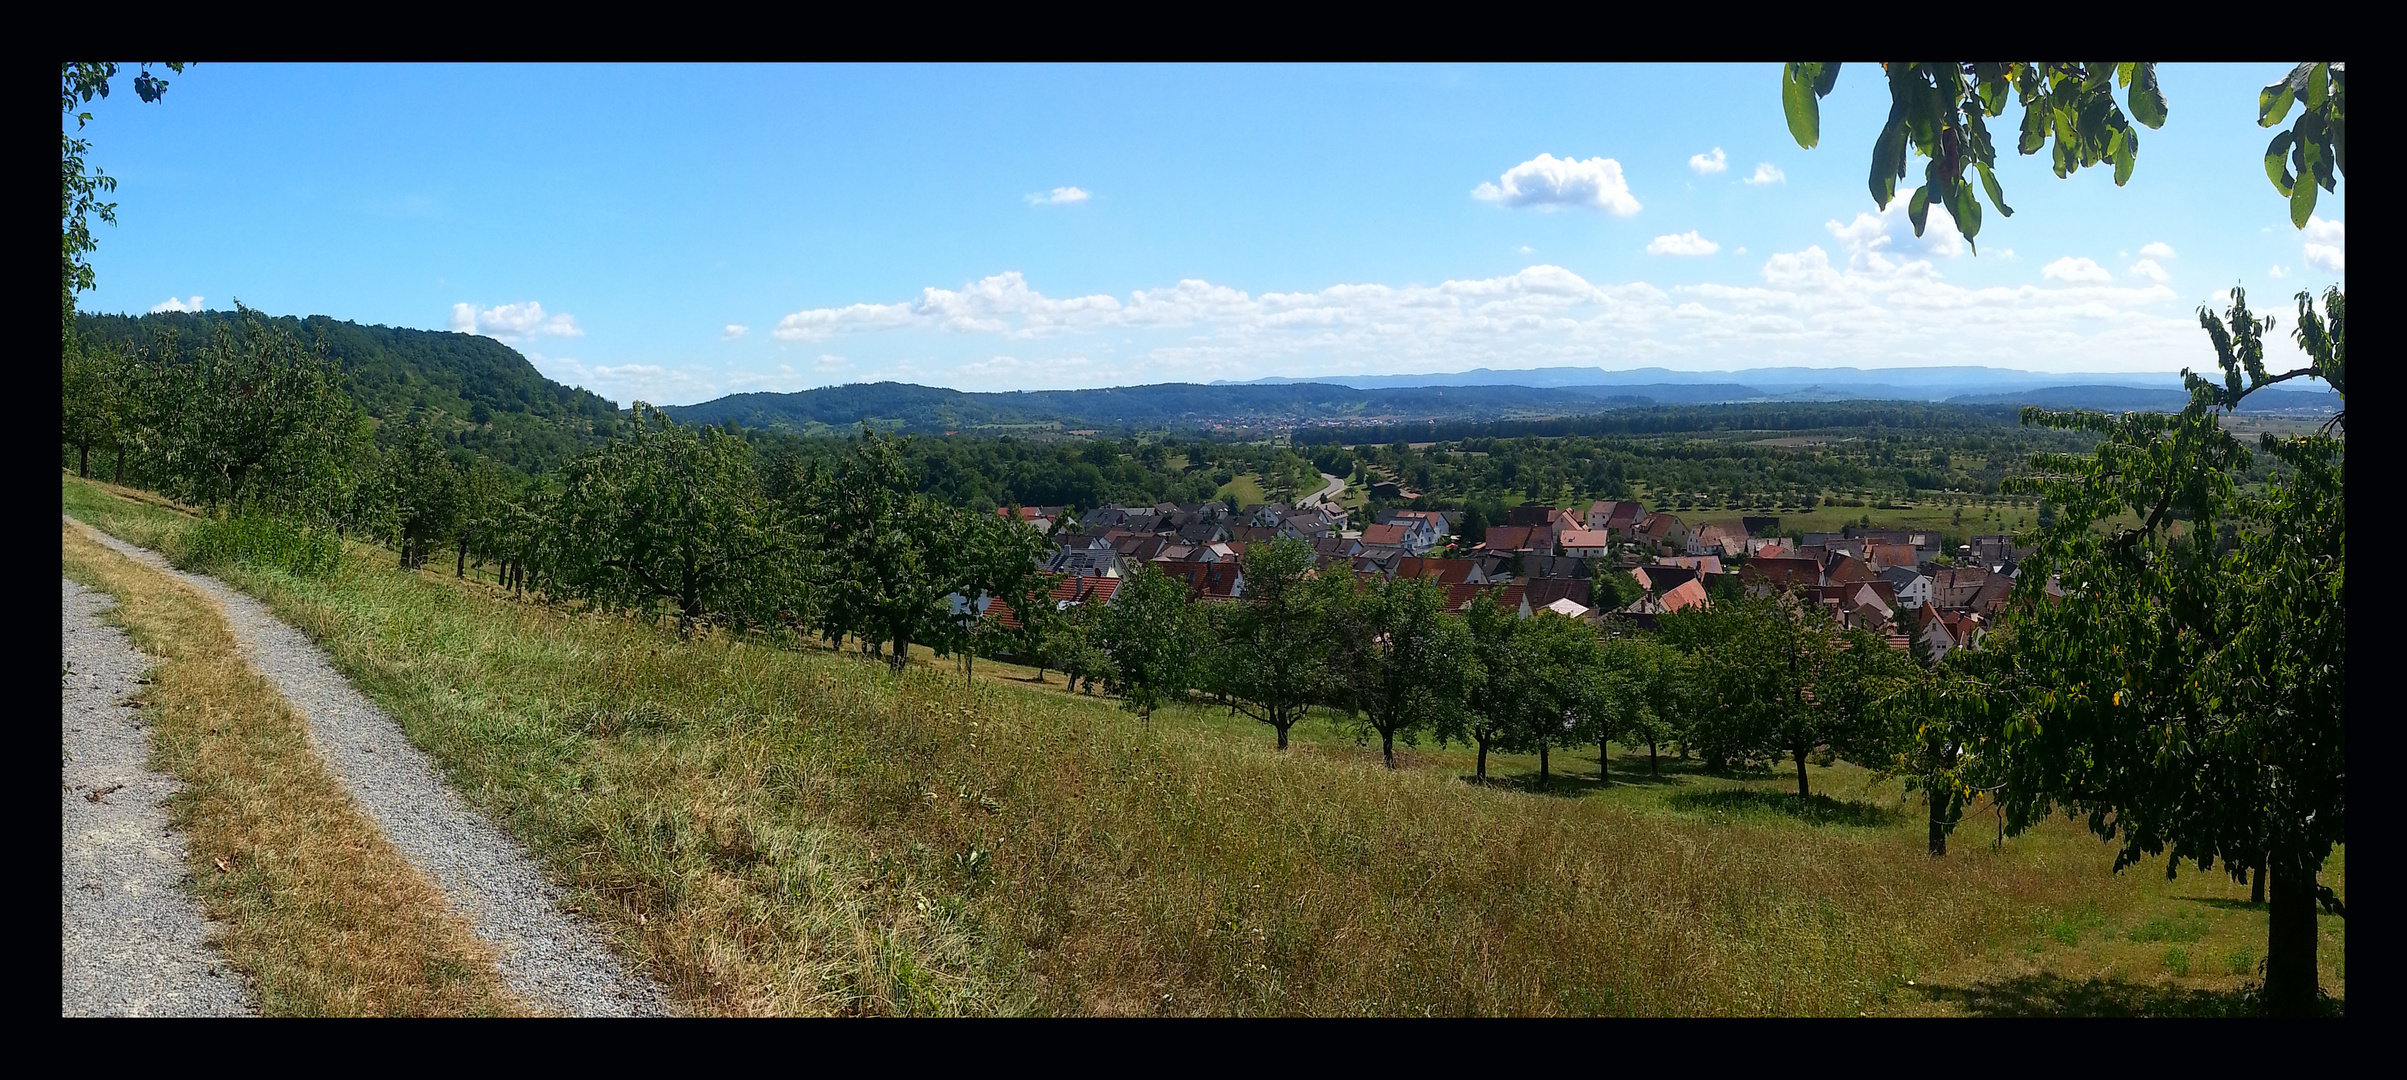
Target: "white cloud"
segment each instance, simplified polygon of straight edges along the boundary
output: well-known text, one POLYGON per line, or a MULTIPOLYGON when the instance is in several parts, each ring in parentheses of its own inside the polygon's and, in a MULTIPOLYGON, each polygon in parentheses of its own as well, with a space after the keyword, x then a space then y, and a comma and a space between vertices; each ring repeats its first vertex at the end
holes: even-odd
POLYGON ((1909 193, 1901 192, 1878 214, 1859 213, 1853 221, 1844 225, 1835 220, 1827 221, 1825 227, 1847 252, 1850 270, 1883 274, 1918 265, 1926 273, 1930 267, 1929 258, 1955 258, 1962 255, 1966 246, 1951 217, 1939 206, 1931 206, 1926 216, 1923 236, 1915 237, 1907 210, 1909 193))
POLYGON ((2147 244, 2141 249, 2140 254, 2148 259, 2169 260, 2177 257, 2173 248, 2160 241, 2147 244))
POLYGON ((1744 245, 1734 249, 1733 255, 1746 255, 1748 250, 1744 245))
POLYGON ((2269 267, 2269 277, 2276 279, 2281 279, 2290 275, 2285 266, 2276 264, 2269 267))
POLYGON ((1091 198, 1091 193, 1075 186, 1053 188, 1050 192, 1033 193, 1024 197, 1026 202, 1034 206, 1073 204, 1084 202, 1091 198))
POLYGON ((1760 162, 1752 174, 1743 181, 1751 185, 1763 185, 1775 183, 1785 183, 1785 173, 1774 164, 1760 162))
POLYGON ((2307 265, 2337 274, 2345 274, 2345 231, 2343 221, 2327 220, 2312 215, 2304 231, 2305 242, 2303 258, 2307 265))
POLYGON ((1543 153, 1506 171, 1496 183, 1481 183, 1472 193, 1475 199, 1511 207, 1533 207, 1545 211, 1574 206, 1586 206, 1624 217, 1637 213, 1642 207, 1630 192, 1618 161, 1600 157, 1585 160, 1558 159, 1547 153, 1543 153))
POLYGON ((539 302, 529 301, 480 310, 472 303, 457 303, 453 305, 449 328, 455 331, 482 335, 508 341, 524 341, 538 336, 570 338, 583 336, 584 332, 572 315, 565 313, 546 315, 539 302))
POLYGON ((1716 146, 1709 154, 1695 154, 1689 160, 1689 167, 1700 175, 1715 175, 1725 172, 1727 168, 1727 156, 1721 147, 1716 146))
POLYGON ((1719 250, 1720 244, 1700 236, 1698 231, 1692 230, 1686 233, 1658 236, 1647 245, 1647 253, 1659 255, 1699 256, 1711 254, 1719 250))
POLYGON ((1532 265, 1510 275, 1406 285, 1351 283, 1292 293, 1256 293, 1200 279, 1113 295, 1047 296, 1015 273, 1000 274, 953 289, 924 289, 916 299, 798 311, 786 318, 798 337, 847 337, 846 361, 822 363, 849 378, 906 380, 975 389, 1095 386, 1258 377, 1588 366, 1713 370, 1766 365, 1980 364, 2025 369, 2168 371, 2193 363, 2200 343, 2185 301, 2173 289, 2137 274, 2123 281, 2050 279, 2022 287, 1969 288, 1946 281, 1933 257, 1949 243, 1943 214, 1933 214, 1925 240, 1900 243, 1884 213, 1865 227, 1829 224, 1839 244, 1768 254, 1750 280, 1660 288, 1646 282, 1594 283, 1558 266, 1532 265))
POLYGON ((199 312, 203 310, 203 297, 195 295, 186 300, 180 300, 173 296, 149 308, 150 313, 179 312, 199 312))
POLYGON ((2005 261, 2014 261, 2019 258, 2014 249, 2010 248, 1994 249, 1993 254, 1998 258, 2005 261))
POLYGON ((2067 256, 2059 259, 2042 268, 2042 278, 2073 283, 2110 281, 2112 274, 2107 270, 2087 257, 2077 258, 2067 256))
POLYGON ((847 367, 850 362, 844 357, 831 354, 820 354, 816 359, 814 366, 815 371, 825 372, 847 367))
POLYGON ((2169 277, 2168 273, 2152 258, 2142 258, 2129 269, 2131 274, 2161 283, 2165 282, 2169 277))
POLYGON ((723 331, 723 338, 730 340, 742 338, 748 332, 748 327, 741 324, 727 324, 723 331))
POLYGON ((1533 253, 1533 248, 1527 245, 1523 245, 1518 248, 1518 252, 1525 255, 1533 253))

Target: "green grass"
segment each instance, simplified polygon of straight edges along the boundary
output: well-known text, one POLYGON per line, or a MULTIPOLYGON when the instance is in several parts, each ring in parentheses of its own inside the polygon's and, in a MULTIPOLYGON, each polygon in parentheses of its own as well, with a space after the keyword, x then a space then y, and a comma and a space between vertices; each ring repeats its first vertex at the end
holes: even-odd
MULTIPOLYGON (((916 664, 902 674, 801 643, 720 635, 682 644, 662 628, 511 600, 478 583, 393 569, 389 553, 356 548, 341 570, 321 580, 246 569, 228 575, 308 632, 444 766, 456 786, 528 844, 585 910, 615 928, 691 1010, 708 1013, 1409 1014, 1803 1014, 2223 1010, 2243 977, 2195 960, 2183 977, 2163 970, 2163 948, 2126 935, 2195 910, 2209 925, 2188 955, 2225 957, 2263 940, 2264 916, 2222 875, 2111 874, 2112 851, 2076 824, 2054 820, 1992 850, 1977 808, 1945 860, 1926 858, 1919 803, 1851 763, 1808 768, 1817 799, 1799 804, 1787 772, 1715 777, 1674 758, 1649 777, 1643 755, 1617 748, 1611 785, 1597 782, 1595 747, 1560 749, 1543 789, 1532 757, 1494 756, 1491 786, 1466 783, 1473 756, 1464 747, 1409 746, 1395 773, 1341 721, 1316 715, 1279 756, 1264 725, 1211 708, 1171 707, 1144 729, 1114 703, 1024 681, 1032 672, 984 661, 967 683, 946 664, 916 664)), ((2329 989, 2343 992, 2344 938, 2332 919, 2323 955, 2329 989)), ((2344 860, 2335 857, 2325 881, 2344 890, 2344 860)))
POLYGON ((1237 476, 1219 489, 1218 497, 1235 509, 1267 502, 1267 497, 1257 477, 1249 472, 1237 476))

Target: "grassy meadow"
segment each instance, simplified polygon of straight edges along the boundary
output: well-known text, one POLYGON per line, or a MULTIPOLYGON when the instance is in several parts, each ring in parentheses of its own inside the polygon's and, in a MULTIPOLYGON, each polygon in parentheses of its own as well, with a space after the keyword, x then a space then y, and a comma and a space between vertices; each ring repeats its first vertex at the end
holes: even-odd
MULTIPOLYGON (((1493 757, 1498 784, 1473 786, 1468 751, 1421 745, 1392 773, 1338 721, 1310 718, 1282 756, 1265 727, 1211 708, 1167 708, 1146 728, 1110 701, 1072 694, 1022 668, 981 661, 972 680, 930 657, 902 672, 796 640, 720 634, 682 643, 664 627, 509 599, 486 583, 395 569, 391 552, 355 544, 330 577, 235 569, 222 573, 311 635, 444 766, 456 788, 528 844, 584 911, 612 925, 689 1011, 711 1014, 1512 1015, 2213 1014, 2237 1011, 2264 944, 2265 912, 2222 874, 2110 873, 2113 852, 2076 823, 2057 821, 1994 847, 1985 808, 1971 810, 1945 860, 1925 856, 1920 801, 1845 761, 1814 768, 1815 801, 1800 807, 1786 776, 1712 777, 1676 760, 1647 777, 1644 752, 1615 748, 1613 785, 1597 783, 1594 746, 1553 754, 1554 783, 1538 789, 1535 758, 1493 757)), ((173 546, 175 514, 69 477, 62 481, 67 512, 131 540, 173 546)), ((2344 926, 2326 917, 2321 961, 2328 991, 2345 995, 2344 926)), ((2344 854, 2324 878, 2345 896, 2344 854)))

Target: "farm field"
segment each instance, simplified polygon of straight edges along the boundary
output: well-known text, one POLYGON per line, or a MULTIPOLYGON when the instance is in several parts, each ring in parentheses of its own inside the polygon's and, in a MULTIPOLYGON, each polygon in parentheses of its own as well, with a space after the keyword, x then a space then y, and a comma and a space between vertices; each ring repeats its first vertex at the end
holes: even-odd
MULTIPOLYGON (((728 1014, 2216 1014, 2237 1012, 2264 946, 2265 912, 2223 874, 2110 873, 2113 852, 2079 824, 2059 820, 1993 847, 1984 806, 1970 810, 1945 860, 1925 856, 1920 799, 1844 761, 1814 768, 1815 800, 1800 805, 1785 775, 1718 777, 1676 760, 1648 777, 1643 749, 1615 748, 1612 785, 1596 783, 1594 747, 1553 754, 1554 782, 1539 790, 1534 757, 1491 756, 1494 786, 1467 784, 1467 750, 1419 745, 1393 773, 1335 717, 1306 719, 1283 757, 1262 725, 1209 708, 1172 706, 1144 726, 1112 702, 1029 681, 1033 671, 983 660, 967 681, 945 660, 919 655, 903 674, 812 643, 725 634, 682 643, 664 627, 513 600, 487 583, 397 568, 391 551, 353 544, 337 572, 321 580, 239 568, 225 575, 321 642, 348 676, 441 761, 455 787, 525 841, 584 909, 639 942, 640 960, 696 1012, 728 1014)), ((146 546, 174 544, 176 511, 65 477, 64 510, 146 546)), ((2326 991, 2345 998, 2344 921, 2323 916, 2319 957, 2326 991)), ((2345 897, 2345 850, 2328 862, 2323 880, 2345 897)))

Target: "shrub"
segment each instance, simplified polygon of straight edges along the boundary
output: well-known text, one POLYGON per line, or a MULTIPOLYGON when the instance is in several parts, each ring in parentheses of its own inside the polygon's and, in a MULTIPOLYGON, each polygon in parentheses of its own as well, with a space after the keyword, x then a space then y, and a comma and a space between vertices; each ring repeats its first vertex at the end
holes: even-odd
POLYGON ((282 571, 300 576, 325 576, 338 567, 343 546, 333 531, 263 514, 199 520, 183 531, 173 553, 175 565, 188 570, 205 570, 228 564, 282 571))

